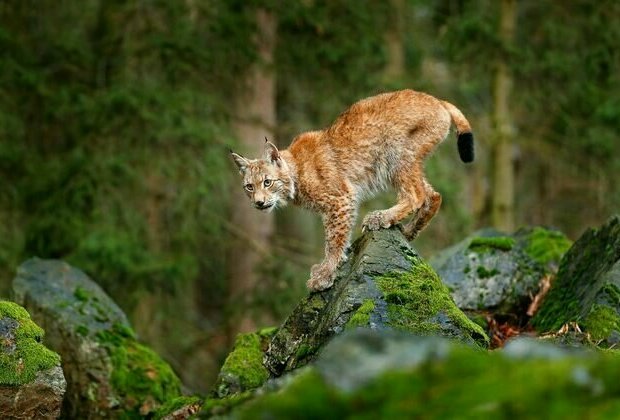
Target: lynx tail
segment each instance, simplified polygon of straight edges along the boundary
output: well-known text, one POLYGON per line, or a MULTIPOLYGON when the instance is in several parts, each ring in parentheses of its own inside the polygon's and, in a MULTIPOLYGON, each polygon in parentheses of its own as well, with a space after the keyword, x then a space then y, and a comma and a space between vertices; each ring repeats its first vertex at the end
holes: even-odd
POLYGON ((474 161, 474 139, 470 124, 460 110, 450 103, 442 100, 442 104, 449 113, 457 129, 457 144, 460 158, 463 162, 468 163, 474 161))

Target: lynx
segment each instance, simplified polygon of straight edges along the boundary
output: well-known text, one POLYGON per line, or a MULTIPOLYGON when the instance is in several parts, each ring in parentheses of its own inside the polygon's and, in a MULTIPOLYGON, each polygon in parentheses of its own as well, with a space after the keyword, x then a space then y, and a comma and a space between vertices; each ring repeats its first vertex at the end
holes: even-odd
POLYGON ((332 287, 335 270, 344 260, 360 202, 391 186, 397 191, 397 203, 388 209, 370 212, 363 220, 362 229, 371 231, 392 226, 413 214, 412 220, 401 229, 408 240, 413 240, 439 210, 442 199, 423 175, 423 163, 439 143, 447 137, 452 122, 456 125, 459 156, 463 162, 472 162, 474 157, 473 136, 469 122, 455 105, 412 89, 383 94, 360 100, 339 116, 331 126, 323 130, 302 133, 294 139, 288 149, 280 151, 266 139, 264 157, 257 159, 249 159, 230 151, 243 179, 243 186, 254 207, 262 211, 270 211, 289 202, 311 209, 322 216, 325 233, 325 257, 322 262, 313 266, 307 284, 309 289, 319 291, 332 287))

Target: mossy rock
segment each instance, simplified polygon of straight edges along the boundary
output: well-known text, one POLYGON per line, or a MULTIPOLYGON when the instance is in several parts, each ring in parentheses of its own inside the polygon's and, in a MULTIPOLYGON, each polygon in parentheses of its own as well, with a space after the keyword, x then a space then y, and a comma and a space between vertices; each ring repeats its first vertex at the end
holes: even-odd
POLYGON ((614 216, 608 222, 598 229, 588 229, 574 244, 561 261, 560 268, 551 288, 531 322, 532 326, 541 332, 553 332, 569 322, 576 322, 597 341, 604 346, 617 345, 620 341, 620 216, 614 216))
POLYGON ((194 396, 182 396, 170 400, 158 409, 154 416, 154 420, 176 420, 189 418, 198 413, 202 407, 203 401, 200 397, 194 396))
POLYGON ((266 328, 259 331, 252 333, 239 334, 236 338, 233 349, 226 359, 220 371, 215 385, 211 394, 216 398, 224 398, 228 396, 257 388, 262 385, 270 376, 269 372, 263 364, 263 359, 270 340, 277 331, 275 328, 266 328))
POLYGON ((397 228, 366 233, 353 244, 348 260, 338 271, 333 287, 325 291, 311 294, 300 302, 272 339, 265 356, 264 363, 271 373, 276 376, 304 365, 313 360, 330 338, 346 329, 358 328, 402 330, 418 334, 441 335, 457 338, 466 342, 485 347, 489 339, 480 327, 469 320, 454 304, 447 289, 430 266, 424 262, 410 246, 397 228))
POLYGON ((538 292, 541 279, 556 272, 562 256, 572 244, 561 232, 541 227, 530 227, 521 229, 510 236, 491 229, 486 229, 475 233, 458 244, 440 253, 431 259, 431 263, 449 289, 458 307, 470 314, 474 314, 478 311, 485 311, 499 315, 524 316, 532 297, 538 292))
POLYGON ((160 406, 181 395, 181 383, 171 367, 149 348, 139 343, 125 315, 97 284, 82 272, 61 261, 36 259, 27 261, 19 267, 13 286, 16 300, 27 308, 35 319, 47 332, 46 343, 63 357, 63 368, 67 382, 67 391, 62 414, 71 418, 140 418, 153 414, 160 406))
POLYGON ((60 356, 47 348, 41 343, 45 332, 33 322, 28 313, 24 308, 12 302, 0 300, 0 418, 7 419, 57 419, 60 415, 61 407, 66 388, 66 382, 60 364, 60 356))
POLYGON ((325 349, 316 362, 275 392, 267 391, 240 405, 232 411, 230 417, 242 419, 267 418, 419 418, 435 419, 456 418, 616 418, 620 408, 620 357, 616 354, 568 351, 550 344, 529 340, 519 340, 509 343, 505 350, 488 352, 438 337, 420 337, 394 334, 387 331, 357 330, 336 338, 325 349))

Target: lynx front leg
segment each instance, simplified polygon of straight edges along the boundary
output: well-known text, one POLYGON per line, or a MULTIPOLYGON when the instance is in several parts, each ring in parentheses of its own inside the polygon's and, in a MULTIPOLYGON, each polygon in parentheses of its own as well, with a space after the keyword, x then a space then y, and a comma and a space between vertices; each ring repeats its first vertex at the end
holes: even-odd
POLYGON ((418 211, 426 199, 424 184, 422 180, 421 171, 409 169, 405 171, 400 171, 396 175, 394 181, 395 186, 398 190, 398 201, 396 205, 386 210, 374 211, 368 214, 364 219, 362 225, 362 231, 372 231, 387 228, 399 222, 411 214, 418 211))
POLYGON ((307 283, 308 288, 315 291, 324 290, 332 286, 335 272, 339 264, 345 260, 345 251, 349 241, 351 232, 355 217, 355 206, 346 206, 326 213, 323 218, 325 233, 325 258, 321 263, 314 265, 311 269, 311 276, 307 283))

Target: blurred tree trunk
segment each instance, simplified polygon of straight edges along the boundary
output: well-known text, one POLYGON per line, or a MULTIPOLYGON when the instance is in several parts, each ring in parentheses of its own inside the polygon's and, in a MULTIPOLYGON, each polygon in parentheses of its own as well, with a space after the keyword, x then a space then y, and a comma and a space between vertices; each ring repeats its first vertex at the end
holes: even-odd
MULTIPOLYGON (((253 158, 262 156, 265 136, 273 141, 273 131, 276 121, 275 74, 273 70, 273 64, 276 33, 276 19, 273 13, 258 8, 255 13, 257 30, 254 41, 259 59, 247 71, 243 85, 237 97, 232 127, 239 141, 241 153, 253 158)), ((273 214, 260 212, 252 207, 245 196, 240 183, 235 186, 231 195, 232 210, 231 217, 235 237, 231 246, 228 260, 230 297, 234 308, 238 308, 242 314, 240 319, 234 320, 236 328, 242 331, 248 331, 256 328, 257 318, 250 312, 251 308, 243 304, 250 301, 261 275, 259 266, 265 256, 270 254, 270 242, 274 227, 273 214)))
POLYGON ((493 181, 491 202, 492 224, 497 229, 509 232, 513 231, 515 226, 514 203, 515 190, 513 152, 514 130, 510 105, 510 98, 513 82, 506 51, 511 45, 513 41, 516 17, 516 0, 501 0, 499 36, 504 48, 503 54, 497 59, 493 85, 493 98, 494 102, 493 117, 493 123, 495 134, 495 140, 492 147, 493 165, 493 181))
POLYGON ((385 37, 385 43, 387 51, 387 64, 384 73, 384 81, 388 84, 401 81, 405 73, 405 52, 403 34, 404 36, 404 26, 405 4, 404 0, 390 0, 391 14, 393 24, 389 25, 385 37))

